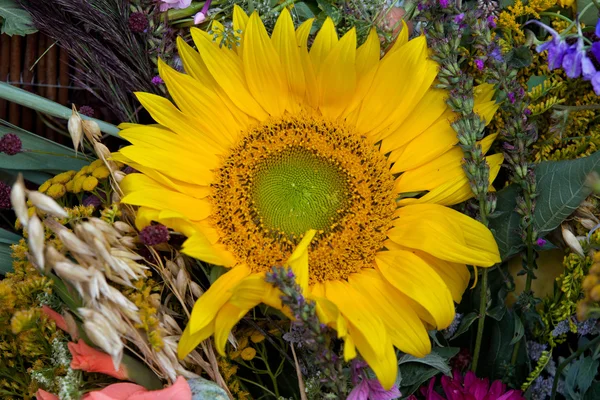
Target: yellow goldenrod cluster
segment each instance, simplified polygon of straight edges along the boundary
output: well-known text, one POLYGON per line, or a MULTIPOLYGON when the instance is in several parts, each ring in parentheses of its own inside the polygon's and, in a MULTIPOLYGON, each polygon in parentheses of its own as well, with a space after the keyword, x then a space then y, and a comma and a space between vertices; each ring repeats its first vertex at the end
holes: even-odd
MULTIPOLYGON (((28 250, 26 240, 22 240, 17 244, 12 245, 13 272, 7 273, 5 277, 0 283, 0 376, 12 376, 10 380, 0 380, 0 393, 4 393, 2 398, 32 399, 39 384, 31 376, 32 371, 52 369, 52 343, 56 340, 64 340, 64 334, 40 309, 40 305, 52 297, 52 280, 41 275, 38 271, 28 260, 26 254, 28 250)), ((61 371, 52 371, 56 375, 60 375, 61 371)))
POLYGON ((539 13, 544 11, 556 5, 557 1, 555 0, 529 0, 526 5, 520 0, 516 0, 514 5, 510 6, 499 14, 498 21, 498 27, 502 29, 506 35, 514 41, 513 45, 516 44, 524 44, 524 33, 522 30, 522 24, 531 19, 540 19, 539 13))
POLYGON ((236 399, 241 400, 247 400, 251 399, 250 394, 244 390, 238 378, 237 379, 238 366, 232 364, 224 357, 219 357, 217 361, 220 373, 221 373, 226 384, 231 393, 236 399))
POLYGON ((576 332, 577 328, 571 317, 575 312, 582 293, 582 286, 584 278, 592 263, 591 257, 582 257, 574 253, 569 253, 563 260, 564 271, 556 280, 556 288, 555 293, 545 298, 539 312, 545 327, 539 329, 536 335, 541 343, 548 343, 552 348, 557 344, 562 343, 565 339, 565 334, 556 331, 555 328, 560 322, 568 321, 570 332, 576 332))
MULTIPOLYGON (((133 282, 133 289, 129 289, 125 293, 128 297, 139 309, 138 314, 142 322, 136 325, 136 328, 144 330, 147 335, 148 341, 154 350, 158 351, 163 348, 164 344, 163 339, 164 333, 160 327, 160 322, 157 315, 157 308, 152 305, 156 302, 152 300, 152 296, 161 291, 161 286, 157 284, 154 280, 148 278, 137 280, 133 282)), ((152 275, 149 271, 146 275, 152 275)))
POLYGON ((95 160, 89 165, 84 166, 78 171, 67 171, 59 174, 45 182, 40 186, 38 190, 55 199, 61 198, 67 193, 72 193, 77 194, 83 192, 92 192, 98 185, 100 181, 107 178, 111 173, 101 160, 95 160))
POLYGON ((581 321, 585 320, 593 316, 600 314, 600 251, 594 255, 594 263, 591 267, 588 274, 584 279, 582 285, 584 297, 577 305, 577 318, 581 321))

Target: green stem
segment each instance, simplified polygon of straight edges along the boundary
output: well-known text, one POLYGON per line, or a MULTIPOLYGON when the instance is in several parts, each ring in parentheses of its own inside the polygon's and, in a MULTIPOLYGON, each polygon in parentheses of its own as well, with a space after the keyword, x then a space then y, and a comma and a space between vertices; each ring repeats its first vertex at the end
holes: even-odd
POLYGON ((481 291, 479 317, 476 340, 471 369, 474 372, 476 372, 480 352, 481 348, 481 344, 483 336, 484 324, 486 314, 487 302, 487 290, 488 272, 488 268, 484 269, 482 274, 481 291))
POLYGON ((244 377, 238 376, 237 375, 237 379, 238 379, 245 382, 250 383, 256 386, 257 386, 266 392, 267 392, 272 395, 276 398, 278 398, 280 397, 265 387, 251 380, 243 378, 244 377))
POLYGON ((558 383, 563 370, 569 363, 581 355, 585 351, 597 344, 600 344, 600 335, 591 341, 584 346, 580 348, 574 353, 562 362, 558 367, 555 374, 553 383, 551 396, 551 400, 555 399, 558 383))
MULTIPOLYGON (((168 21, 173 22, 190 16, 195 14, 201 10, 205 3, 206 2, 196 2, 198 3, 193 3, 188 7, 184 9, 171 9, 167 11, 167 15, 168 21)), ((215 1, 214 3, 215 5, 220 4, 215 1)))
POLYGON ((600 104, 590 104, 592 105, 571 106, 558 105, 554 105, 553 108, 561 110, 575 111, 588 110, 599 110, 600 108, 600 104))

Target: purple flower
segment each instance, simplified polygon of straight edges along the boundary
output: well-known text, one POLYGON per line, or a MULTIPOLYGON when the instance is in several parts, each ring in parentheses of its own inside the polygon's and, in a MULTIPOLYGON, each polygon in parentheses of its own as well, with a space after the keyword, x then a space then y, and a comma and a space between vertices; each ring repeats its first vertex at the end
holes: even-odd
POLYGON ((582 56, 581 62, 582 72, 584 79, 589 80, 591 79, 593 75, 597 72, 595 67, 591 59, 584 53, 583 58, 582 56))
POLYGON ((491 15, 487 17, 488 26, 491 28, 496 28, 496 24, 495 17, 494 15, 491 15))
POLYGON ((157 225, 153 225, 147 226, 140 231, 139 236, 142 243, 146 245, 151 246, 167 242, 169 239, 169 232, 167 227, 158 223, 157 225))
POLYGON ((546 240, 542 238, 538 238, 536 242, 536 243, 539 247, 543 247, 547 242, 546 240))
POLYGON ((92 118, 93 118, 95 113, 94 109, 90 106, 86 105, 80 106, 79 113, 89 117, 92 118))
POLYGON ((551 34, 553 38, 549 41, 538 45, 536 49, 538 53, 540 53, 546 50, 548 51, 548 64, 549 70, 552 70, 558 68, 562 65, 565 53, 569 47, 567 44, 555 30, 548 26, 538 21, 532 20, 527 23, 534 23, 540 26, 551 34))
POLYGON ((600 73, 596 73, 591 79, 591 83, 593 87, 594 91, 596 95, 600 96, 600 73))
POLYGON ((526 346, 528 355, 531 360, 535 361, 539 360, 541 356, 543 351, 546 350, 547 346, 545 344, 541 344, 533 341, 527 341, 526 346))
POLYGON ((11 207, 10 195, 11 193, 11 188, 9 185, 2 181, 0 181, 0 209, 10 209, 11 207))
POLYGON ((566 319, 557 324, 554 328, 551 333, 553 337, 557 337, 567 333, 570 331, 570 326, 569 321, 570 320, 566 319))
POLYGON ((460 24, 464 19, 465 18, 465 14, 464 13, 460 13, 454 17, 454 21, 456 24, 460 24))
POLYGON ((146 32, 149 25, 148 18, 145 13, 141 12, 135 12, 130 15, 128 21, 128 25, 131 31, 135 33, 141 33, 146 32))
POLYGON ((9 133, 4 135, 0 139, 0 151, 10 156, 12 156, 22 152, 22 142, 20 138, 15 134, 9 133))
POLYGON ((159 85, 164 83, 163 79, 159 76, 158 75, 154 77, 153 77, 151 81, 151 83, 158 86, 159 85))
POLYGON ((166 11, 171 8, 176 9, 182 9, 186 8, 190 6, 192 0, 161 0, 160 3, 160 11, 162 12, 166 11))
POLYGON ((600 18, 597 22, 595 29, 595 33, 596 37, 600 38, 600 18))
POLYGON ((594 42, 591 47, 590 49, 596 60, 596 61, 600 62, 600 42, 594 42))
POLYGON ((475 64, 478 70, 483 70, 484 66, 484 61, 480 59, 476 59, 478 60, 475 60, 475 64))
POLYGON ((515 94, 513 92, 509 92, 508 94, 507 92, 507 96, 509 100, 512 103, 510 104, 514 104, 516 100, 515 94))
POLYGON ((444 8, 448 7, 449 3, 449 0, 439 0, 440 5, 443 9, 444 8))
POLYGON ((577 78, 581 76, 582 70, 582 60, 585 53, 583 46, 583 41, 580 37, 576 45, 569 46, 563 57, 562 66, 568 78, 577 78))
POLYGON ((363 379, 350 393, 346 400, 391 400, 399 398, 401 394, 399 390, 396 386, 389 390, 385 390, 377 379, 363 379))

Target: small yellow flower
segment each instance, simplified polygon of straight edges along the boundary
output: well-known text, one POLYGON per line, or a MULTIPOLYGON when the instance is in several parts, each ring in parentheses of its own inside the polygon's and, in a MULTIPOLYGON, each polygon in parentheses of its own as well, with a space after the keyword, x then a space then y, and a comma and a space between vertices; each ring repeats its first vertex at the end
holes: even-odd
POLYGON ((90 172, 96 169, 97 168, 101 167, 104 165, 103 160, 99 159, 98 159, 94 161, 89 165, 89 169, 88 172, 90 172))
POLYGON ((53 199, 57 199, 61 197, 65 194, 67 190, 64 184, 60 183, 56 183, 51 186, 50 187, 47 192, 48 196, 52 197, 53 199))
POLYGON ((73 193, 78 193, 82 191, 84 181, 87 179, 87 176, 83 175, 80 176, 75 178, 73 182, 73 193))
POLYGON ((98 180, 97 178, 92 176, 87 176, 83 182, 82 186, 83 190, 87 191, 91 191, 95 189, 98 184, 98 180))
POLYGON ((92 172, 92 176, 93 176, 99 179, 103 179, 108 177, 110 173, 109 169, 105 166, 101 166, 97 168, 92 172))
POLYGON ((84 166, 84 167, 74 175, 74 179, 78 178, 87 174, 87 172, 88 166, 84 166))
POLYGON ((559 0, 558 3, 564 8, 572 6, 572 5, 574 2, 574 0, 559 0))
POLYGON ((68 192, 73 192, 74 185, 74 181, 72 180, 65 184, 65 187, 68 192))
POLYGON ((255 349, 251 347, 247 347, 241 352, 241 356, 243 360, 249 361, 253 359, 256 355, 256 351, 255 349))
POLYGON ((38 310, 34 309, 28 309, 26 310, 22 310, 15 312, 11 320, 11 327, 13 334, 17 334, 21 332, 35 327, 39 318, 39 314, 38 310))
POLYGON ((67 171, 59 174, 54 177, 51 181, 56 184, 56 183, 65 184, 71 180, 76 173, 76 171, 70 170, 72 171, 67 171))
POLYGON ((38 191, 42 193, 45 193, 52 184, 52 179, 51 179, 49 180, 48 180, 41 185, 39 186, 38 191))
POLYGON ((258 332, 256 333, 254 333, 250 338, 250 340, 254 343, 258 343, 262 342, 265 338, 266 337, 262 334, 258 332))

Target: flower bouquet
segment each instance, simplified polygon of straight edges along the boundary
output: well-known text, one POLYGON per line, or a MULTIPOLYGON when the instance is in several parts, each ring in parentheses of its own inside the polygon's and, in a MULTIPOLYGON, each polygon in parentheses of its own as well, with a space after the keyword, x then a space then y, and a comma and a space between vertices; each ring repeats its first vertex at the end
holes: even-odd
MULTIPOLYGON (((72 88, 82 98, 61 104, 6 83, 0 83, 0 99, 35 110, 47 126, 64 135, 51 141, 3 119, 0 125, 0 202, 2 221, 0 240, 0 399, 174 400, 211 399, 495 400, 600 399, 600 251, 600 101, 600 5, 595 1, 297 0, 6 0, 0 3, 2 32, 15 38, 38 31, 69 54, 72 88)), ((10 66, 21 56, 10 53, 10 66)))

